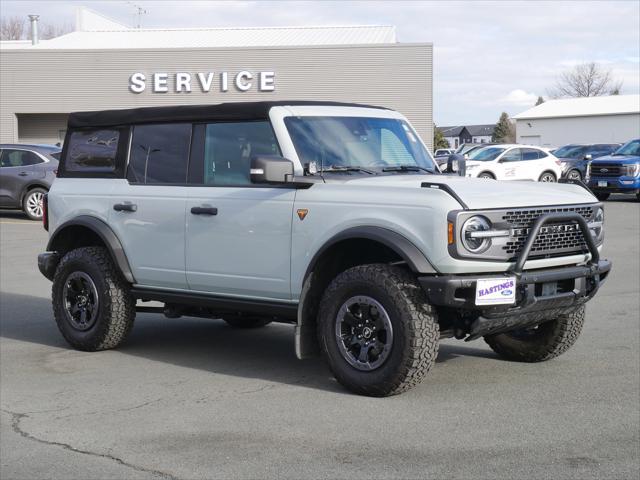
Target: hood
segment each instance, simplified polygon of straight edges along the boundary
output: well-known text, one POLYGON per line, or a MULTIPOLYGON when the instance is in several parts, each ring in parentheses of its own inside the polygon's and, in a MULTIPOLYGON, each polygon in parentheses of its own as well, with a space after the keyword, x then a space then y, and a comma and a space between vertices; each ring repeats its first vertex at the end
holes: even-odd
POLYGON ((606 155, 592 160, 592 162, 615 163, 627 163, 640 162, 640 156, 632 155, 606 155))
POLYGON ((594 196, 585 189, 577 185, 550 183, 542 183, 530 181, 501 181, 463 177, 450 175, 433 175, 400 174, 394 175, 359 177, 343 182, 355 185, 421 189, 421 183, 428 182, 446 184, 472 209, 500 208, 591 203, 597 202, 594 196))

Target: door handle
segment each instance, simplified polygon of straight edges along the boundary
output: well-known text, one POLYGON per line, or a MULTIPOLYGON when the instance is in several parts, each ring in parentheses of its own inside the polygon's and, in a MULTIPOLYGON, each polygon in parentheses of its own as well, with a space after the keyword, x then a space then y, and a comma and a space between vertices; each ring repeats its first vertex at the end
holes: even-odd
POLYGON ((116 211, 130 212, 134 212, 137 211, 137 206, 138 205, 127 202, 120 204, 114 204, 112 208, 116 211))
POLYGON ((19 176, 28 176, 28 172, 23 172, 25 171, 18 173, 19 176))
POLYGON ((217 215, 218 211, 219 210, 215 207, 192 207, 191 210, 190 210, 192 214, 199 215, 213 215, 211 216, 217 215))

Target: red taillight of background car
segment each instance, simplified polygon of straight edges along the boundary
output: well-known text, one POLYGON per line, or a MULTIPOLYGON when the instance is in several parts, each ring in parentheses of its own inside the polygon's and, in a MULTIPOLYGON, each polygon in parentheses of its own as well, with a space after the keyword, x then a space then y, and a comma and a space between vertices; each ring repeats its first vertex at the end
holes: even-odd
POLYGON ((48 196, 46 193, 43 197, 42 202, 42 217, 43 225, 44 229, 48 231, 49 226, 48 217, 48 196))

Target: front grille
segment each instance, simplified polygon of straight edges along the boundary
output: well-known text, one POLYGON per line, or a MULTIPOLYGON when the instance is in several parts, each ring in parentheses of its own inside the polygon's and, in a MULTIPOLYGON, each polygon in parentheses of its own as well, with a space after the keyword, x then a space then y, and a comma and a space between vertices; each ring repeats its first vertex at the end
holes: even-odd
POLYGON ((591 163, 591 175, 599 177, 618 177, 626 173, 624 165, 618 164, 605 164, 591 163))
MULTIPOLYGON (((561 223, 545 224, 540 230, 530 252, 530 258, 552 256, 559 254, 587 252, 588 248, 578 224, 570 222, 561 223)), ((512 258, 516 257, 522 249, 529 235, 533 224, 541 215, 549 213, 569 212, 581 214, 588 222, 594 213, 592 207, 550 207, 533 209, 511 210, 504 213, 502 219, 510 225, 512 234, 508 241, 502 246, 502 250, 512 258)))

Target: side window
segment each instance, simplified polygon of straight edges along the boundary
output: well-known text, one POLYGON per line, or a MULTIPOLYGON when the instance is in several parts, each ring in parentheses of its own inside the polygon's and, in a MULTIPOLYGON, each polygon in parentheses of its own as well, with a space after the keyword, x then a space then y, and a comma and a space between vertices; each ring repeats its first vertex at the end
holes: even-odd
POLYGON ((527 161, 536 160, 540 158, 539 151, 535 149, 530 149, 524 148, 526 149, 521 149, 522 151, 522 159, 523 161, 527 161))
POLYGON ((542 159, 548 157, 548 153, 542 150, 537 150, 538 156, 538 158, 542 159))
MULTIPOLYGON (((250 185, 250 168, 251 158, 256 155, 280 155, 280 150, 272 128, 268 121, 252 121, 246 122, 212 123, 204 126, 204 148, 201 175, 197 172, 190 176, 197 183, 202 183, 206 185, 250 185)), ((198 164, 193 168, 200 168, 198 164)))
POLYGON ((14 149, 3 149, 1 159, 1 163, 2 167, 21 167, 33 165, 44 162, 37 154, 30 151, 14 149))
POLYGON ((150 184, 166 183, 179 184, 185 184, 190 150, 192 124, 167 124, 139 125, 134 127, 131 141, 127 177, 131 183, 150 184))
POLYGON ((69 172, 100 173, 109 173, 114 172, 116 165, 116 158, 120 133, 119 130, 111 129, 76 131, 72 132, 69 138, 69 143, 64 164, 64 169, 69 172))
POLYGON ((523 150, 519 148, 515 148, 505 153, 501 159, 501 161, 506 162, 512 162, 521 161, 521 150, 523 150))

